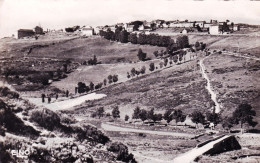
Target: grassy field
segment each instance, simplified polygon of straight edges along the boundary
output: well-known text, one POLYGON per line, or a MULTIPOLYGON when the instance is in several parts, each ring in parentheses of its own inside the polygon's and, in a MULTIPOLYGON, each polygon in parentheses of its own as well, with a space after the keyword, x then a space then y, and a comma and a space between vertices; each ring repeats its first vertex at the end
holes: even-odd
POLYGON ((25 53, 29 57, 48 58, 65 59, 69 59, 77 61, 81 63, 86 60, 88 60, 95 55, 97 56, 97 59, 103 63, 131 62, 138 61, 137 54, 139 48, 143 49, 143 52, 147 53, 147 57, 153 59, 154 57, 153 52, 157 50, 165 50, 165 48, 161 47, 146 45, 142 45, 124 44, 107 40, 98 36, 95 36, 87 38, 80 38, 72 37, 69 39, 65 36, 63 40, 52 40, 46 41, 47 39, 46 37, 45 41, 27 41, 27 42, 19 40, 6 41, 1 43, 1 48, 4 56, 19 56, 23 57, 25 53), (28 53, 32 47, 32 51, 28 54, 28 53))
POLYGON ((110 75, 118 75, 118 82, 124 82, 128 80, 127 76, 127 72, 131 73, 130 72, 133 67, 137 70, 140 70, 144 65, 146 68, 146 73, 149 72, 149 65, 150 63, 154 63, 158 66, 160 62, 164 62, 158 59, 157 60, 153 60, 144 62, 130 63, 107 64, 101 64, 93 66, 83 66, 85 65, 80 66, 66 78, 59 81, 53 83, 51 86, 58 87, 56 88, 68 90, 71 92, 73 92, 79 81, 80 82, 84 82, 87 86, 91 81, 95 84, 97 84, 101 82, 105 79, 107 80, 107 85, 111 85, 109 84, 108 83, 108 78, 106 78, 110 75))
POLYGON ((214 49, 221 49, 219 50, 225 49, 231 51, 238 51, 242 53, 246 53, 255 56, 260 57, 260 46, 259 41, 260 43, 260 37, 258 36, 237 36, 231 35, 233 36, 223 35, 218 36, 210 35, 188 35, 189 39, 189 41, 191 44, 195 44, 195 42, 200 41, 198 42, 203 42, 207 44, 207 48, 214 49))
POLYGON ((126 82, 111 86, 97 92, 99 93, 103 93, 108 96, 98 101, 87 102, 78 108, 78 112, 87 112, 96 108, 103 105, 106 109, 110 109, 114 105, 119 105, 120 110, 126 112, 131 113, 136 106, 140 106, 142 108, 155 108, 155 111, 159 112, 163 112, 167 109, 179 109, 183 110, 186 114, 190 113, 194 110, 199 110, 204 112, 210 110, 213 105, 210 96, 205 88, 206 82, 201 76, 200 70, 196 60, 171 67, 151 74, 138 77, 126 82))
MULTIPOLYGON (((217 94, 218 101, 221 103, 223 112, 221 113, 225 116, 231 116, 233 111, 237 108, 239 104, 247 102, 252 105, 257 114, 255 119, 260 123, 260 84, 259 86, 260 80, 260 61, 252 60, 230 56, 224 55, 212 55, 204 61, 206 67, 208 72, 209 78, 211 79, 213 87, 217 94)), ((260 129, 260 124, 256 127, 260 129)))

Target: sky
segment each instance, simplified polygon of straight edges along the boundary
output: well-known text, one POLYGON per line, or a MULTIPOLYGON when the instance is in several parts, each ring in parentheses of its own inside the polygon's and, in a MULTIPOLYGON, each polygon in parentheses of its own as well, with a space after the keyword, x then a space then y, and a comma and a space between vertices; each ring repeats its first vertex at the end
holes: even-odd
POLYGON ((49 29, 61 29, 69 26, 80 25, 80 26, 87 25, 93 26, 102 25, 110 25, 122 22, 124 23, 136 20, 147 20, 149 21, 157 19, 170 20, 205 20, 216 19, 220 21, 223 21, 227 19, 235 23, 239 23, 260 24, 260 1, 238 0, 229 1, 213 0, 196 1, 188 0, 0 0, 0 38, 10 36, 13 34, 17 35, 17 29, 31 29, 38 25, 42 26, 44 30, 49 29))

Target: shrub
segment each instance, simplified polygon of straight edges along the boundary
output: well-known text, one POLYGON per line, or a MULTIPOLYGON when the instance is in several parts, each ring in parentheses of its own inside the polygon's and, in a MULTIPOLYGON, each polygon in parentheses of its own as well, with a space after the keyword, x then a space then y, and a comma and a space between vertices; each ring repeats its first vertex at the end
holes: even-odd
POLYGON ((40 109, 42 110, 37 110, 32 112, 30 119, 30 120, 39 124, 40 126, 52 131, 53 130, 56 128, 59 128, 61 125, 60 121, 61 121, 59 116, 54 112, 50 110, 46 109, 40 109))
POLYGON ((61 119, 61 123, 68 124, 72 124, 76 123, 76 119, 73 117, 69 116, 65 114, 63 114, 60 119, 61 119))
POLYGON ((109 151, 113 152, 117 154, 117 160, 119 160, 125 162, 130 162, 134 163, 137 161, 135 160, 133 155, 128 153, 128 148, 127 146, 123 144, 118 142, 115 142, 109 145, 111 146, 108 147, 108 151, 109 151))
POLYGON ((77 133, 77 136, 78 140, 82 141, 86 139, 89 140, 99 143, 104 144, 106 144, 109 140, 110 139, 99 130, 95 127, 88 125, 86 125, 82 127, 74 127, 72 128, 73 132, 73 133, 77 133))
POLYGON ((10 90, 9 88, 5 87, 0 87, 0 95, 6 97, 11 98, 15 98, 15 99, 19 98, 19 94, 10 90))
POLYGON ((30 126, 26 126, 21 119, 16 116, 11 110, 9 107, 4 101, 0 100, 0 126, 3 126, 6 130, 6 131, 17 134, 18 135, 24 135, 33 136, 31 137, 39 136, 39 132, 35 130, 35 129, 30 126))

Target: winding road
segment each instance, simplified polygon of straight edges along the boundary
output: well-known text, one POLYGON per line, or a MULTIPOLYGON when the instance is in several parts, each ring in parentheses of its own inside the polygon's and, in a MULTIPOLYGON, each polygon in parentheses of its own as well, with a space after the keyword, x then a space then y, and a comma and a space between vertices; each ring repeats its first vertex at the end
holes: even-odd
POLYGON ((215 113, 219 113, 220 111, 220 105, 217 101, 217 96, 215 92, 213 91, 208 75, 206 73, 206 69, 204 64, 203 63, 204 59, 208 58, 206 57, 202 59, 201 59, 199 63, 200 64, 202 76, 207 80, 207 84, 206 88, 210 94, 211 96, 212 101, 215 103, 215 113))
POLYGON ((104 123, 102 123, 101 126, 102 129, 106 131, 110 131, 127 132, 142 133, 151 134, 167 136, 182 137, 186 137, 191 138, 195 136, 194 134, 184 133, 171 132, 163 131, 159 131, 147 130, 131 128, 115 126, 115 125, 104 123))

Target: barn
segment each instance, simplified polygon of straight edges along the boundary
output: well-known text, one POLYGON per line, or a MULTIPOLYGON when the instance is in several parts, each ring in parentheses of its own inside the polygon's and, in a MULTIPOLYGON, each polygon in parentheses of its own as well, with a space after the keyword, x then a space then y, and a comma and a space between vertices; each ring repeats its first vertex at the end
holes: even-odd
POLYGON ((18 32, 18 39, 25 37, 29 37, 34 35, 35 33, 33 30, 29 29, 19 29, 18 32))

